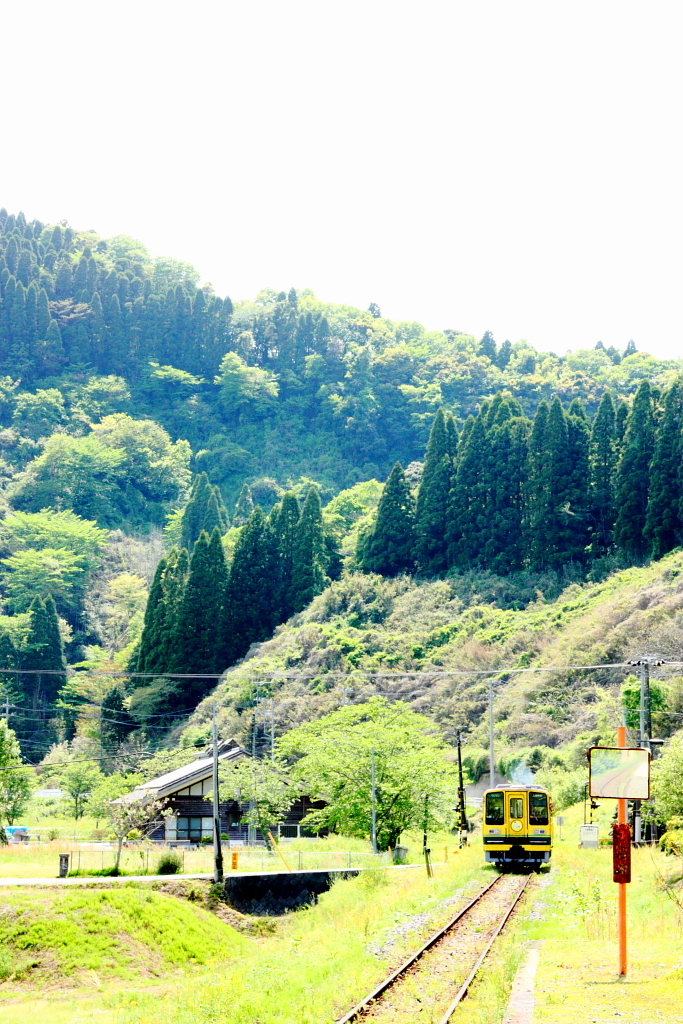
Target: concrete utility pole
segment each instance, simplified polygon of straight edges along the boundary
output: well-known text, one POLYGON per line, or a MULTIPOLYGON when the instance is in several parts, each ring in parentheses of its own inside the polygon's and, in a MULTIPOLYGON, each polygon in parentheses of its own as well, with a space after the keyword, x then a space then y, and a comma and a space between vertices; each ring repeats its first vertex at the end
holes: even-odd
POLYGON ((459 815, 460 847, 467 845, 468 825, 466 815, 465 793, 463 776, 461 750, 462 736, 458 730, 457 743, 459 782, 458 794, 459 802, 459 815))
POLYGON ((213 808, 214 830, 214 883, 219 883, 223 881, 223 860, 221 840, 220 817, 220 802, 218 776, 218 752, 217 711, 215 703, 213 709, 212 733, 213 743, 213 808))
POLYGON ((374 749, 371 749, 371 837, 373 854, 377 854, 376 819, 376 792, 375 769, 375 754, 374 749))
MULTIPOLYGON (((652 752, 653 748, 651 706, 650 675, 650 666, 656 667, 664 664, 663 660, 649 655, 644 655, 629 663, 639 668, 640 688, 639 715, 639 746, 652 752)), ((641 801, 634 801, 634 843, 637 845, 641 843, 642 837, 641 801)), ((657 743, 661 741, 653 741, 657 743)))
MULTIPOLYGON (((254 710, 252 717, 252 757, 255 761, 256 755, 256 713, 254 710)), ((248 828, 247 844, 250 846, 255 842, 256 834, 253 823, 250 821, 248 828)), ((253 799, 250 799, 249 804, 250 818, 253 818, 254 803, 253 799)))

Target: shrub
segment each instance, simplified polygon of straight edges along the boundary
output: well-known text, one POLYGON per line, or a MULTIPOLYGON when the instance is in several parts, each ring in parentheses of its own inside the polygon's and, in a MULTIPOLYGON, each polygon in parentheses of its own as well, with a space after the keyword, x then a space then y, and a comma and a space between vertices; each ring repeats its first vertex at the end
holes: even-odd
POLYGON ((167 851, 162 854, 157 865, 157 874, 164 875, 169 875, 178 873, 182 866, 182 856, 176 851, 167 851))

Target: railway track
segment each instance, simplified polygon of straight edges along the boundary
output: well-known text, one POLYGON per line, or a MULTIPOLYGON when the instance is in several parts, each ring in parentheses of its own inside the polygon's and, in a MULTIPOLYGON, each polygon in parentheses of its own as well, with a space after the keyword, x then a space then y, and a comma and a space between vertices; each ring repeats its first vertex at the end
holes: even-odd
POLYGON ((467 992, 495 941, 509 919, 531 880, 531 876, 499 875, 465 905, 415 953, 336 1023, 367 1022, 402 1024, 421 1019, 415 1015, 426 1010, 425 1018, 447 1024, 456 1008, 467 992))

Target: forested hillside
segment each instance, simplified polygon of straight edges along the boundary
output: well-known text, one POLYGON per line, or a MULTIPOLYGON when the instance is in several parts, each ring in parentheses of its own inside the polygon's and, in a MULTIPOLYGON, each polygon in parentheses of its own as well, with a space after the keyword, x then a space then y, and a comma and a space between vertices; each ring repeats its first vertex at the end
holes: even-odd
MULTIPOLYGON (((368 310, 326 303, 309 292, 263 290, 252 302, 219 297, 191 265, 151 254, 139 240, 37 222, 0 210, 0 588, 0 667, 7 669, 2 690, 26 756, 37 757, 53 743, 79 737, 113 751, 163 745, 229 666, 242 689, 226 691, 238 717, 228 723, 243 734, 255 699, 248 672, 278 671, 301 664, 316 674, 315 693, 331 690, 325 673, 369 666, 417 671, 443 657, 474 621, 542 614, 566 587, 628 586, 628 568, 662 556, 681 543, 682 362, 656 360, 628 341, 620 352, 592 340, 563 357, 511 341, 387 320, 373 303, 368 310), (431 607, 437 594, 446 607, 427 628, 420 606, 431 607), (385 635, 385 623, 401 618, 399 647, 385 635), (278 654, 285 639, 304 655, 278 654), (66 663, 79 666, 79 675, 66 681, 66 663), (113 680, 95 669, 129 673, 113 680)), ((480 698, 456 691, 468 727, 475 728, 482 710, 480 698)), ((499 640, 478 636, 477 656, 485 663, 499 640)), ((504 657, 515 660, 524 654, 524 630, 504 657)), ((293 682, 257 695, 280 694, 286 710, 293 682)), ((438 714, 428 701, 430 711, 449 729, 456 718, 438 714)), ((304 683, 309 713, 319 706, 304 683)))

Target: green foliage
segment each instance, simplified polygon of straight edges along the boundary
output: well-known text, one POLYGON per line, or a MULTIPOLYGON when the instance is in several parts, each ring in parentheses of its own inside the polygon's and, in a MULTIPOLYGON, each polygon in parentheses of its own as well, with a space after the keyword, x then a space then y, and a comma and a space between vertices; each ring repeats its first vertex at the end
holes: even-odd
POLYGON ((38 390, 35 394, 23 392, 16 397, 12 421, 15 428, 22 434, 33 439, 49 436, 57 427, 62 425, 66 419, 64 399, 60 391, 54 388, 44 390, 38 390))
POLYGON ((31 601, 31 596, 36 594, 42 597, 50 595, 64 608, 71 608, 75 606, 83 572, 79 556, 64 548, 44 548, 38 551, 31 549, 20 551, 2 560, 3 569, 3 583, 11 609, 15 611, 25 611, 31 601))
POLYGON ((33 772, 25 766, 18 768, 22 764, 21 751, 14 731, 9 728, 5 720, 0 720, 0 781, 0 826, 4 824, 13 825, 16 819, 22 815, 30 800, 32 791, 35 785, 33 772))
MULTIPOLYGON (((640 679, 634 675, 629 675, 625 679, 620 692, 622 705, 626 710, 626 725, 633 730, 638 730, 640 718, 640 700, 641 686, 640 679)), ((649 705, 651 714, 655 715, 658 713, 667 711, 669 707, 669 691, 667 685, 656 679, 651 679, 649 687, 650 697, 649 705)))
POLYGON ((182 869, 182 857, 177 851, 171 850, 163 852, 157 863, 156 873, 160 875, 171 875, 179 873, 182 869))
POLYGON ((683 775, 683 731, 679 731, 672 738, 670 742, 663 750, 661 756, 654 761, 651 768, 651 790, 655 803, 655 811, 658 821, 665 822, 675 817, 683 817, 683 790, 681 786, 681 779, 683 775))
POLYGON ((73 817, 77 820, 83 815, 88 798, 92 790, 96 788, 102 777, 102 772, 96 764, 86 761, 76 760, 67 766, 61 775, 61 781, 62 785, 71 798, 73 817))
MULTIPOLYGON (((249 806, 241 820, 255 826, 265 838, 267 831, 274 829, 289 809, 300 790, 285 761, 281 758, 257 760, 249 758, 231 765, 219 764, 219 786, 222 799, 233 799, 249 806)), ((213 799, 210 794, 205 799, 213 799)))
POLYGON ((102 552, 106 545, 108 537, 107 531, 97 527, 94 521, 84 520, 70 510, 43 510, 36 513, 16 511, 10 512, 1 524, 2 539, 12 552, 22 549, 65 549, 78 556, 78 563, 86 571, 91 571, 100 564, 102 552))
POLYGON ((264 411, 277 399, 279 388, 276 375, 258 367, 248 365, 236 353, 230 352, 225 355, 221 362, 219 375, 215 378, 215 383, 220 386, 219 399, 222 407, 228 415, 234 415, 247 405, 254 411, 264 411))
POLYGON ((434 736, 432 723, 400 701, 392 703, 383 698, 374 697, 362 704, 346 706, 289 732, 279 742, 278 749, 285 757, 298 758, 291 773, 303 790, 325 801, 325 808, 308 813, 305 822, 310 827, 327 827, 344 834, 366 839, 370 837, 371 813, 371 757, 374 751, 376 783, 378 849, 393 848, 406 828, 422 828, 425 823, 425 797, 428 797, 426 823, 429 828, 450 827, 457 776, 453 764, 447 759, 444 744, 434 736))

